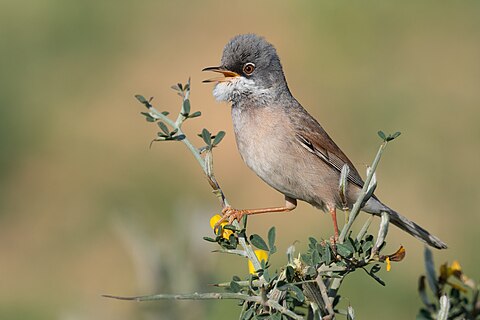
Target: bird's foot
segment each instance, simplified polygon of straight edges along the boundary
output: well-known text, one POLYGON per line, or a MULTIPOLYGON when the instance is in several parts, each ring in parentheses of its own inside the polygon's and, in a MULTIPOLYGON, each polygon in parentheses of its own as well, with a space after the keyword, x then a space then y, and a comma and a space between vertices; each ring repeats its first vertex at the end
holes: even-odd
POLYGON ((248 210, 241 210, 230 207, 224 207, 222 211, 222 217, 215 225, 214 227, 215 233, 218 228, 221 225, 226 221, 228 221, 228 225, 229 223, 231 225, 236 219, 239 223, 240 222, 244 215, 248 214, 248 210))
POLYGON ((240 222, 244 215, 248 214, 248 210, 241 210, 230 207, 227 207, 222 210, 223 218, 224 218, 229 221, 227 222, 230 224, 232 224, 236 219, 239 223, 240 222))

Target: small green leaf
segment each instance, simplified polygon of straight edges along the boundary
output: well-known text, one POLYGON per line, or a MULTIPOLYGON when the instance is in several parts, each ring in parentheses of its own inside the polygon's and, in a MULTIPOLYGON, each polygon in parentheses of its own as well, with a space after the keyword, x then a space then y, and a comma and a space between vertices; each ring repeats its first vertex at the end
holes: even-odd
POLYGON ((233 282, 234 281, 241 281, 241 278, 235 275, 232 277, 233 282))
POLYGON ((282 320, 282 314, 280 312, 276 312, 270 316, 270 320, 282 320))
POLYGON ((319 252, 317 250, 313 250, 312 255, 312 263, 315 265, 320 263, 321 262, 321 258, 319 252))
POLYGON ((257 234, 254 234, 250 236, 250 242, 256 247, 262 250, 269 251, 269 249, 267 245, 263 239, 257 234))
POLYGON ((242 320, 250 320, 254 314, 254 309, 252 308, 248 309, 244 314, 242 320))
POLYGON ((270 249, 274 248, 275 246, 276 230, 274 226, 273 226, 269 229, 268 234, 268 245, 270 249))
POLYGON ((209 242, 216 242, 216 240, 212 238, 208 237, 203 237, 203 239, 209 242))
POLYGON ((183 108, 182 112, 184 116, 188 116, 188 115, 190 112, 191 107, 189 99, 185 99, 183 102, 183 108))
POLYGON ((238 241, 235 235, 233 234, 232 233, 229 237, 229 241, 232 248, 232 249, 236 249, 238 244, 238 241))
POLYGON ((376 273, 380 271, 381 270, 381 266, 379 264, 375 264, 374 267, 373 265, 370 271, 372 273, 376 273))
POLYGON ((389 135, 386 139, 386 141, 390 141, 395 139, 396 138, 401 134, 400 132, 396 132, 396 133, 389 135))
POLYGON ((207 146, 211 146, 211 134, 208 130, 204 128, 205 129, 203 129, 201 134, 202 138, 207 145, 207 146))
POLYGON ((186 137, 184 134, 179 134, 181 135, 178 135, 174 137, 173 138, 178 141, 184 140, 186 137))
POLYGON ((230 288, 229 286, 230 291, 236 293, 240 292, 242 288, 241 287, 237 282, 233 281, 230 282, 230 288))
POLYGON ((294 274, 295 272, 292 266, 288 265, 285 270, 286 280, 289 282, 293 282, 294 278, 294 274))
POLYGON ((306 254, 302 254, 300 255, 302 262, 303 262, 308 265, 311 265, 312 264, 312 260, 310 255, 306 254))
POLYGON ((370 250, 371 250, 373 246, 373 242, 371 241, 367 241, 363 243, 362 247, 362 251, 365 253, 366 253, 370 250))
POLYGON ((329 245, 325 245, 324 249, 323 260, 324 260, 326 265, 329 265, 331 262, 331 251, 329 245))
POLYGON ((309 277, 315 278, 317 274, 317 272, 315 268, 313 267, 308 267, 306 273, 306 275, 311 276, 309 277))
POLYGON ((149 109, 153 106, 150 103, 150 101, 154 98, 150 98, 150 100, 147 100, 144 96, 140 95, 135 95, 135 98, 140 102, 146 107, 149 109))
POLYGON ((426 247, 425 246, 424 253, 424 257, 426 273, 427 282, 429 285, 434 295, 439 296, 439 286, 437 282, 437 277, 434 264, 432 251, 426 247))
POLYGON ((164 116, 168 116, 169 114, 169 112, 167 111, 162 111, 164 112, 161 112, 164 116))
POLYGON ((140 113, 146 117, 146 121, 151 122, 155 122, 156 120, 156 119, 152 117, 149 113, 145 112, 142 112, 140 113))
POLYGON ((276 285, 276 288, 281 291, 284 291, 288 289, 288 285, 290 285, 284 280, 279 280, 276 285))
POLYGON ((137 94, 136 96, 135 94, 135 98, 140 102, 143 104, 148 103, 148 102, 144 96, 142 95, 137 94))
POLYGON ((379 132, 378 130, 378 133, 379 137, 385 141, 386 140, 386 136, 384 132, 380 130, 379 132))
POLYGON ((237 231, 237 228, 233 225, 227 225, 223 226, 223 229, 227 230, 236 231, 237 231))
POLYGON ((305 298, 305 297, 301 289, 294 285, 291 285, 289 289, 294 293, 294 298, 300 302, 304 302, 305 298))
POLYGON ((201 112, 199 111, 197 111, 193 113, 188 116, 188 118, 193 118, 201 116, 201 112))
POLYGON ((181 83, 178 83, 177 85, 180 90, 183 91, 183 87, 181 83))
POLYGON ((270 282, 271 278, 271 277, 268 270, 265 268, 263 268, 263 273, 262 271, 263 278, 266 280, 264 281, 270 282))
POLYGON ((339 255, 346 258, 351 256, 352 255, 354 251, 345 243, 342 244, 338 243, 340 244, 336 244, 336 248, 339 255))
POLYGON ((170 132, 166 124, 160 121, 157 123, 161 130, 167 135, 169 135, 170 132))
POLYGON ((334 308, 335 308, 340 301, 341 299, 341 295, 339 295, 337 294, 334 299, 332 305, 334 308))
POLYGON ((225 136, 225 132, 223 131, 221 131, 216 134, 212 144, 214 146, 218 145, 224 137, 225 136))

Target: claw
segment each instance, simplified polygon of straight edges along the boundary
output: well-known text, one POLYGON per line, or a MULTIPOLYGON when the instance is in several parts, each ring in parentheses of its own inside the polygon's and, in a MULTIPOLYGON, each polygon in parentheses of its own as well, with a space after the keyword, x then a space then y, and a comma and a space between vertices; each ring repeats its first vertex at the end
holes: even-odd
POLYGON ((235 209, 231 207, 225 207, 222 211, 223 216, 222 219, 224 221, 228 219, 228 223, 231 224, 236 220, 239 222, 240 222, 244 215, 247 214, 247 210, 241 210, 235 209))

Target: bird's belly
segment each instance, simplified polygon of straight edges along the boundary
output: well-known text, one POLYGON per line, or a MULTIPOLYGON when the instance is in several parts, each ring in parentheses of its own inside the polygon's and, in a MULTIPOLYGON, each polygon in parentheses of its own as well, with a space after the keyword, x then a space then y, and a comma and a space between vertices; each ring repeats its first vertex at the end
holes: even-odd
MULTIPOLYGON (((324 179, 318 159, 312 159, 312 155, 299 145, 294 134, 284 121, 264 123, 257 119, 267 119, 271 117, 262 117, 257 113, 248 117, 236 115, 233 109, 232 114, 237 145, 240 153, 247 166, 269 185, 285 195, 297 199, 306 201, 318 207, 323 207, 324 203, 320 189, 324 179)), ((329 171, 325 170, 327 176, 329 171)))

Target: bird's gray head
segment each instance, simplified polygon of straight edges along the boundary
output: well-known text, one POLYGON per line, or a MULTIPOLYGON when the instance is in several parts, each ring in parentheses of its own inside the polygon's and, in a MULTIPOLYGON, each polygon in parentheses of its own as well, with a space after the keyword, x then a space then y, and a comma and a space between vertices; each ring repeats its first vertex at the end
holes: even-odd
POLYGON ((224 77, 219 77, 206 80, 203 82, 215 82, 216 84, 213 93, 216 99, 220 101, 230 101, 235 103, 243 99, 254 100, 265 103, 279 95, 279 93, 288 89, 279 58, 274 47, 263 38, 253 34, 245 34, 234 37, 225 47, 221 61, 221 66, 205 68, 203 71, 212 71, 222 73, 224 77))

